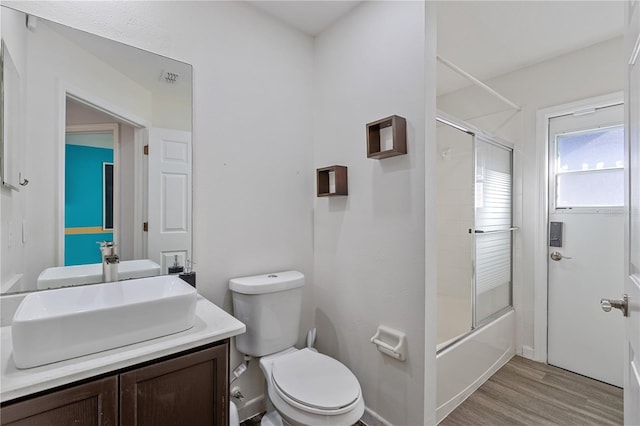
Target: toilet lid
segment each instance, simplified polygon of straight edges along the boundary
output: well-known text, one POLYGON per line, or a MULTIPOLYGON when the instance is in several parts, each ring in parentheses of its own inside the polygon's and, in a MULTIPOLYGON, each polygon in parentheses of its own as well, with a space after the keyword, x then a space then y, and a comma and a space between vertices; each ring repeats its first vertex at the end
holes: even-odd
POLYGON ((305 348, 282 357, 274 361, 272 371, 272 378, 280 395, 286 399, 292 400, 305 407, 323 410, 337 410, 353 404, 360 397, 360 386, 358 380, 348 368, 338 361, 332 358, 305 348))

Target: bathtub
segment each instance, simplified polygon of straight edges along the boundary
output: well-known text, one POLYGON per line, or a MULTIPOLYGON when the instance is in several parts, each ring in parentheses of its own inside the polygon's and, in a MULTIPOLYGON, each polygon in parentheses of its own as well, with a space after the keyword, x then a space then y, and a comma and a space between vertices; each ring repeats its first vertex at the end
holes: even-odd
POLYGON ((437 422, 441 421, 515 355, 515 315, 512 308, 493 321, 476 330, 450 346, 438 351, 436 358, 437 370, 437 409, 436 414, 437 422))

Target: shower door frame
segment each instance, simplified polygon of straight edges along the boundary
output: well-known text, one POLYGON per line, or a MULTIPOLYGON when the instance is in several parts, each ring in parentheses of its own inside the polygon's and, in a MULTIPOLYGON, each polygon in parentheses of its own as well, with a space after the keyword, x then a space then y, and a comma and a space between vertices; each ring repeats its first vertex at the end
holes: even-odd
MULTIPOLYGON (((442 111, 437 110, 436 121, 455 128, 472 136, 473 166, 473 179, 471 183, 473 186, 473 196, 475 200, 475 186, 477 162, 477 151, 476 140, 479 139, 486 143, 493 144, 500 148, 508 150, 511 154, 511 176, 512 180, 511 193, 511 226, 509 230, 511 235, 511 245, 510 274, 511 276, 509 294, 509 305, 486 317, 480 321, 476 321, 476 241, 474 229, 469 229, 469 233, 473 234, 472 261, 471 287, 472 315, 471 329, 466 332, 447 342, 447 344, 441 348, 437 349, 438 353, 443 351, 486 326, 510 311, 514 310, 513 304, 514 300, 513 294, 514 281, 513 283, 514 271, 514 255, 513 250, 514 242, 513 231, 519 229, 513 225, 514 219, 513 197, 514 155, 514 145, 505 140, 490 134, 478 128, 452 116, 442 111)), ((474 202, 474 228, 476 223, 475 206, 474 202)))
POLYGON ((514 240, 513 233, 519 229, 514 226, 513 210, 513 180, 514 172, 513 167, 514 163, 513 158, 513 145, 496 137, 472 132, 473 138, 473 147, 474 163, 473 167, 474 175, 474 200, 475 198, 475 186, 477 174, 477 140, 490 144, 502 149, 509 151, 510 155, 511 197, 511 211, 510 228, 495 232, 509 232, 510 236, 510 276, 509 299, 508 305, 501 309, 478 321, 476 315, 477 294, 476 287, 476 269, 477 235, 475 227, 476 223, 476 212, 474 206, 474 231, 473 235, 472 268, 473 272, 472 277, 472 293, 473 297, 472 310, 472 332, 493 321, 513 309, 513 276, 514 278, 513 263, 514 259, 513 252, 514 240))

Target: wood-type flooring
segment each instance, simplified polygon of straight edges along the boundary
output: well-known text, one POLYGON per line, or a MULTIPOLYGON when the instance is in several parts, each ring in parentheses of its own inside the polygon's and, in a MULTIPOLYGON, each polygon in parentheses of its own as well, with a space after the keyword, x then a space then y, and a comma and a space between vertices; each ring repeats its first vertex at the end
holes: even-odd
POLYGON ((622 389, 558 368, 516 356, 505 365, 447 417, 441 422, 439 426, 510 426, 525 425, 538 426, 543 425, 582 426, 623 425, 623 393, 622 389))

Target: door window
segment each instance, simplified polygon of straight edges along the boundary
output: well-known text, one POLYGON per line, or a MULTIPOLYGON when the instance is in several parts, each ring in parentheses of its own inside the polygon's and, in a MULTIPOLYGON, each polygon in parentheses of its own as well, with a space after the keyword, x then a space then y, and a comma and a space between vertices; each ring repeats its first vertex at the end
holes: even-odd
MULTIPOLYGON (((605 208, 622 208, 624 204, 624 130, 622 122, 608 125, 591 125, 567 132, 552 134, 551 161, 551 187, 553 207, 557 210, 605 208)), ((567 119, 563 117, 552 121, 567 119)))

